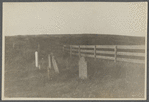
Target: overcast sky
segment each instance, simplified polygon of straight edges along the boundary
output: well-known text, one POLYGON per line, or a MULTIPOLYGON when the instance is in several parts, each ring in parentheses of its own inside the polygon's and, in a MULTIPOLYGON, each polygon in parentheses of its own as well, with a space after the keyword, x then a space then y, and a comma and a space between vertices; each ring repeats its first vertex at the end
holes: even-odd
POLYGON ((147 33, 147 2, 141 2, 125 3, 119 2, 121 3, 115 2, 45 2, 23 3, 6 2, 8 3, 3 3, 3 34, 6 35, 24 35, 29 34, 27 35, 34 34, 82 34, 86 33, 91 34, 89 33, 96 34, 109 34, 120 35, 141 36, 145 36, 147 33))

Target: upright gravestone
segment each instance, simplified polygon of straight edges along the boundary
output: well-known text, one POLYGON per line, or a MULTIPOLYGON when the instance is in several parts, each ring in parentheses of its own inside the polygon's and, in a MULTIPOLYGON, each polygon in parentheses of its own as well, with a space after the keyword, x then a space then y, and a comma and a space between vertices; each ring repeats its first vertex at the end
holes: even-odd
POLYGON ((35 66, 38 67, 38 52, 36 50, 35 55, 35 66))
POLYGON ((56 62, 54 56, 52 56, 52 61, 54 69, 56 73, 59 73, 59 70, 56 62))
POLYGON ((87 62, 86 62, 84 57, 81 57, 79 61, 79 77, 82 79, 86 79, 87 77, 87 62))

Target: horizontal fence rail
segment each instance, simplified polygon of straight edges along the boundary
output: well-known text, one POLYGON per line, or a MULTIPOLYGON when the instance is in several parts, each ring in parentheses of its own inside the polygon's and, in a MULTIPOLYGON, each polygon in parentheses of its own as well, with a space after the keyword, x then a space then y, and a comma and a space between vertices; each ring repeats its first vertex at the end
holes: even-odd
POLYGON ((120 49, 145 49, 145 46, 143 45, 118 45, 117 48, 120 49))
POLYGON ((132 52, 134 53, 130 52, 117 52, 117 55, 121 55, 134 56, 140 56, 144 57, 145 55, 145 53, 138 53, 132 52))
POLYGON ((96 51, 96 53, 100 53, 107 54, 115 54, 115 52, 113 51, 96 51))
POLYGON ((94 48, 94 46, 90 45, 80 45, 80 48, 94 48))
POLYGON ((119 61, 129 62, 138 63, 145 63, 145 45, 64 45, 63 47, 63 51, 69 52, 71 57, 71 55, 76 55, 80 57, 82 56, 85 57, 91 57, 95 59, 96 61, 96 58, 101 59, 115 60, 114 61, 114 62, 119 61), (135 52, 137 51, 133 52, 128 50, 142 50, 144 52, 135 52), (120 50, 126 50, 128 51, 118 51, 120 50), (143 58, 144 59, 137 59, 139 58, 143 58), (128 57, 133 57, 131 58, 126 58, 128 57), (134 56, 135 58, 133 58, 134 56), (137 56, 138 58, 136 58, 137 56), (106 50, 103 50, 104 49, 106 50))
POLYGON ((112 45, 96 45, 96 48, 109 48, 107 49, 112 48, 112 49, 116 46, 112 45))
POLYGON ((87 52, 94 53, 94 50, 79 50, 82 52, 87 52))
POLYGON ((96 58, 107 59, 112 60, 116 59, 114 57, 104 56, 96 56, 96 58))

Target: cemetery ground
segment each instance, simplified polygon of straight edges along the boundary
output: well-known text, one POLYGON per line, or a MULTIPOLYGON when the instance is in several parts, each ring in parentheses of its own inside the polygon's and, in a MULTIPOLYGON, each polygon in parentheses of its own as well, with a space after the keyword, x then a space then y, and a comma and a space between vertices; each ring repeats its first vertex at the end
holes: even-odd
MULTIPOLYGON (((44 59, 44 63, 40 70, 35 67, 34 50, 30 48, 25 50, 14 49, 11 47, 5 51, 5 79, 4 96, 6 97, 15 98, 20 97, 24 98, 28 97, 35 98, 143 98, 144 96, 145 68, 145 64, 138 64, 123 62, 113 62, 115 61, 97 59, 95 60, 92 58, 85 58, 87 62, 88 70, 88 78, 84 80, 80 79, 78 70, 79 70, 78 63, 79 59, 78 56, 74 56, 70 57, 69 53, 64 55, 62 51, 62 47, 58 48, 61 50, 53 50, 54 55, 57 62, 60 73, 58 74, 55 73, 53 67, 50 71, 50 77, 48 80, 47 74, 48 58, 48 53, 44 53, 43 57, 44 59), (66 66, 66 60, 68 60, 68 66, 66 66), (28 53, 30 53, 28 57, 28 53)), ((41 52, 39 54, 45 51, 41 52)))
POLYGON ((71 45, 69 44, 74 44, 78 45, 81 44, 108 45, 113 44, 117 45, 121 44, 126 45, 133 45, 144 44, 145 38, 134 37, 130 37, 102 35, 81 35, 59 35, 55 37, 53 35, 49 36, 45 35, 35 36, 22 36, 6 37, 5 42, 5 62, 4 71, 5 69, 4 78, 4 97, 21 98, 19 97, 26 98, 28 97, 33 98, 144 98, 145 76, 145 65, 141 64, 125 62, 115 62, 111 60, 106 60, 96 59, 96 61, 92 58, 84 58, 87 62, 88 74, 88 78, 85 80, 81 80, 79 77, 79 68, 78 64, 79 59, 78 56, 72 56, 71 59, 69 53, 64 54, 63 51, 62 46, 66 44, 71 45), (50 77, 48 80, 47 74, 48 60, 48 56, 51 52, 54 54, 60 73, 58 74, 55 73, 53 67, 50 71, 50 77), (43 62, 45 62, 40 70, 35 67, 35 53, 38 44, 40 45, 39 52, 39 61, 41 61, 41 58, 44 58, 43 62), (66 64, 68 60, 68 66, 66 64))

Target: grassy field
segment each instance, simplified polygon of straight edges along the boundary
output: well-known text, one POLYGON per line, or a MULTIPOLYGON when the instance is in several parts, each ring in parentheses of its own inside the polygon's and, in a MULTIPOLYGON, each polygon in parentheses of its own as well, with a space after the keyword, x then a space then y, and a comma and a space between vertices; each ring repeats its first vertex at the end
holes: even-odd
MULTIPOLYGON (((79 35, 75 38, 71 36, 71 41, 70 39, 70 35, 66 36, 65 35, 61 36, 49 36, 43 35, 45 36, 40 36, 36 37, 32 36, 27 36, 7 37, 5 44, 5 84, 4 93, 5 97, 31 97, 38 98, 36 97, 49 98, 143 98, 144 96, 145 68, 145 64, 137 64, 122 62, 117 62, 106 60, 97 59, 95 62, 93 58, 86 58, 88 69, 88 79, 84 80, 79 79, 78 64, 79 59, 78 56, 72 56, 70 59, 69 54, 64 54, 62 50, 62 44, 72 44, 73 40, 73 44, 84 44, 84 43, 91 44, 97 44, 98 40, 94 41, 92 37, 92 41, 88 40, 84 37, 84 39, 79 35), (47 55, 52 52, 53 52, 60 71, 59 75, 55 73, 53 67, 50 71, 50 77, 48 80, 47 74, 47 70, 48 62, 47 55), (37 49, 38 42, 40 44, 39 59, 44 58, 44 63, 40 70, 35 67, 34 54, 37 49), (15 42, 16 44, 14 48, 12 46, 12 42, 15 42), (68 61, 68 66, 66 66, 66 61, 68 61), (82 40, 76 40, 80 38, 82 40)), ((140 44, 144 44, 144 38, 126 37, 121 37, 125 39, 119 41, 120 37, 112 37, 114 38, 109 37, 108 39, 113 39, 113 44, 127 44, 123 41, 128 42, 130 40, 129 44, 137 44, 139 43, 135 40, 139 38, 140 44), (126 41, 126 39, 130 39, 126 41)), ((101 42, 108 38, 102 36, 101 38, 98 39, 104 38, 101 42)), ((105 44, 111 44, 109 40, 109 43, 105 42, 105 44)))

